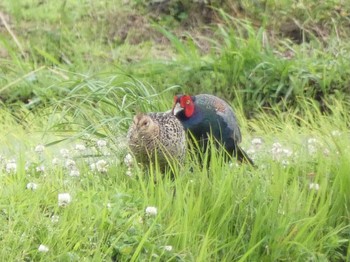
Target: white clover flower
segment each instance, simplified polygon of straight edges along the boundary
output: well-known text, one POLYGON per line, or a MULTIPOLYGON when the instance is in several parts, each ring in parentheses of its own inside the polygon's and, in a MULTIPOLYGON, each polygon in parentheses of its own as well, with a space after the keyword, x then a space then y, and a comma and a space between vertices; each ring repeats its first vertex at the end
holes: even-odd
POLYGON ((333 130, 332 132, 331 130, 331 135, 335 137, 340 136, 341 136, 341 132, 338 130, 333 130))
POLYGON ((289 149, 286 148, 282 150, 283 154, 288 157, 291 157, 293 155, 293 151, 289 149))
POLYGON ((313 189, 317 191, 321 188, 320 187, 318 183, 310 183, 309 185, 309 189, 313 189))
POLYGON ((54 223, 58 223, 59 221, 59 216, 57 215, 52 215, 51 218, 51 222, 54 223))
POLYGON ((62 193, 58 194, 58 205, 61 206, 66 206, 70 203, 72 199, 71 200, 71 195, 68 193, 62 193))
POLYGON ((38 185, 36 183, 30 182, 26 185, 26 188, 29 190, 33 190, 33 191, 37 189, 38 187, 38 185))
POLYGON ((15 173, 17 170, 17 165, 14 161, 14 160, 9 161, 11 162, 6 163, 6 164, 5 168, 7 173, 15 173))
POLYGON ((250 146, 246 152, 249 154, 247 155, 254 155, 256 153, 256 149, 252 146, 251 147, 250 146))
POLYGON ((53 158, 51 163, 52 163, 53 166, 55 166, 59 165, 61 161, 60 160, 59 158, 53 158))
POLYGON ((63 158, 68 158, 70 155, 70 153, 68 149, 63 148, 63 149, 60 150, 60 154, 61 154, 63 158))
POLYGON ((323 153, 325 156, 329 156, 330 154, 330 150, 328 148, 324 148, 323 153))
POLYGON ((308 144, 314 144, 318 143, 318 140, 315 138, 309 138, 308 140, 308 144))
POLYGON ((69 176, 74 177, 79 177, 80 175, 80 171, 76 169, 72 169, 69 174, 69 176))
POLYGON ((44 173, 45 171, 45 166, 41 165, 42 166, 37 166, 36 168, 36 172, 44 173))
POLYGON ((75 146, 75 150, 80 151, 85 151, 86 149, 85 145, 83 144, 76 144, 75 146))
POLYGON ((68 169, 72 169, 71 170, 76 168, 76 163, 75 161, 71 159, 67 159, 65 163, 65 167, 68 169))
POLYGON ((277 143, 273 143, 271 151, 273 159, 279 159, 281 154, 283 151, 282 145, 280 143, 276 142, 277 143))
POLYGON ((103 160, 100 160, 95 163, 97 171, 103 173, 107 172, 108 165, 107 161, 103 160))
POLYGON ((107 203, 106 205, 107 209, 111 209, 112 208, 112 204, 111 203, 107 203))
POLYGON ((90 169, 91 171, 95 171, 96 169, 96 165, 97 164, 94 163, 90 164, 90 169))
POLYGON ((49 248, 46 246, 42 244, 38 247, 38 251, 44 253, 45 253, 49 251, 49 248))
POLYGON ((251 142, 252 146, 254 146, 256 148, 260 148, 263 143, 263 140, 260 138, 253 138, 251 142))
POLYGON ((308 144, 307 148, 310 155, 311 154, 316 154, 317 153, 317 149, 315 145, 313 144, 308 144))
POLYGON ((320 143, 321 145, 320 141, 315 138, 309 138, 307 142, 307 149, 309 154, 313 155, 317 153, 319 149, 320 143))
POLYGON ((99 148, 102 148, 107 146, 107 142, 104 140, 97 140, 97 142, 96 143, 99 148))
POLYGON ((238 168, 239 166, 240 165, 236 162, 232 163, 234 162, 230 162, 229 165, 230 168, 238 168))
POLYGON ((288 160, 283 159, 281 162, 281 163, 283 166, 284 167, 288 166, 290 163, 288 160))
MULTIPOLYGON (((283 148, 281 144, 277 142, 275 143, 273 143, 271 150, 272 158, 275 160, 281 160, 281 158, 288 158, 292 156, 293 155, 293 151, 292 150, 287 148, 283 148)), ((284 160, 283 160, 285 165, 288 161, 284 160)))
POLYGON ((36 146, 34 150, 35 152, 40 154, 41 152, 42 154, 45 149, 45 146, 41 144, 40 144, 36 146))
POLYGON ((164 246, 164 250, 169 252, 173 250, 173 246, 169 245, 165 245, 167 246, 164 246))
POLYGON ((133 157, 129 152, 124 158, 124 164, 128 167, 132 166, 133 162, 133 157))
POLYGON ((132 172, 130 168, 128 168, 126 172, 126 175, 130 177, 134 176, 133 175, 132 172))
POLYGON ((157 208, 152 206, 150 206, 145 209, 146 215, 152 216, 156 216, 157 214, 157 208))
POLYGON ((264 143, 262 142, 264 141, 260 138, 253 138, 251 142, 251 143, 255 145, 260 144, 264 143))
POLYGON ((278 142, 276 142, 272 144, 272 150, 278 151, 282 150, 282 145, 278 142))

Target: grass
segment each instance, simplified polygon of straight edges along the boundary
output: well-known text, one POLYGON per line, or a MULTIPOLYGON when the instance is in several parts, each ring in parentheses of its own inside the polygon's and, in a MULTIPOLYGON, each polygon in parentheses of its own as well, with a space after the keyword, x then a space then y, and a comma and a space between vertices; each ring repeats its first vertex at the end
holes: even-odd
POLYGON ((312 1, 304 1, 304 12, 299 12, 300 6, 289 7, 290 1, 279 2, 269 1, 263 6, 240 1, 241 9, 226 2, 226 12, 215 10, 218 23, 195 30, 186 24, 186 17, 190 18, 194 3, 186 5, 180 13, 173 1, 171 7, 177 15, 151 13, 143 3, 126 3, 115 1, 72 1, 60 3, 27 1, 4 1, 1 15, 4 26, 0 27, 0 96, 1 100, 0 115, 0 181, 1 260, 50 261, 243 261, 346 261, 350 259, 349 222, 350 154, 348 85, 349 73, 348 8, 339 2, 335 8, 327 2, 314 6, 312 1), (176 179, 172 180, 168 174, 161 174, 157 165, 147 170, 135 164, 129 166, 123 162, 127 151, 125 136, 132 117, 137 112, 163 111, 171 109, 174 94, 179 92, 214 93, 225 98, 235 109, 243 134, 242 145, 257 164, 257 168, 224 162, 221 155, 211 152, 211 166, 207 169, 199 166, 193 153, 189 152, 184 167, 176 172, 176 179), (283 36, 283 22, 293 20, 301 25, 302 43, 283 36), (65 206, 59 205, 58 196, 69 192, 72 201, 65 206), (147 214, 146 207, 156 207, 156 214, 147 214), (47 246, 48 252, 37 250, 41 244, 47 246), (44 144, 44 152, 37 152, 36 146, 44 144), (317 35, 324 29, 323 37, 317 35))
MULTIPOLYGON (((214 154, 209 171, 201 169, 189 155, 187 163, 174 181, 160 173, 157 169, 146 171, 135 166, 131 167, 131 176, 126 175, 128 167, 122 162, 127 150, 122 143, 114 144, 113 132, 104 131, 104 139, 109 142, 107 147, 98 148, 94 136, 71 137, 66 144, 60 143, 47 147, 43 153, 34 153, 34 147, 40 143, 50 143, 57 138, 57 132, 38 137, 32 129, 42 123, 42 119, 33 117, 31 124, 27 127, 12 120, 10 114, 2 120, 2 143, 18 150, 5 153, 2 163, 1 176, 2 195, 0 203, 2 212, 2 245, 8 248, 1 251, 0 257, 12 260, 108 260, 112 257, 121 261, 138 260, 178 260, 189 261, 196 260, 252 261, 327 259, 346 260, 349 246, 348 191, 350 184, 349 175, 349 137, 341 105, 331 107, 334 113, 332 117, 324 116, 319 112, 313 110, 313 104, 305 104, 310 115, 305 117, 303 122, 297 123, 293 112, 279 119, 264 113, 247 125, 243 125, 244 146, 259 165, 257 169, 224 163, 222 157, 214 154), (99 159, 107 160, 108 172, 91 171, 90 165, 99 159), (66 192, 72 196, 72 202, 65 207, 58 206, 57 194, 66 192), (71 170, 66 164, 69 159, 73 159, 80 173, 78 177, 70 176, 71 170), (12 157, 16 159, 17 171, 8 173, 6 167, 12 157), (159 210, 156 216, 145 215, 145 208, 152 205, 159 210), (74 149, 76 143, 84 143, 88 149, 80 151, 74 149), (31 181, 38 185, 38 190, 29 190, 25 187, 31 181), (248 142, 254 137, 261 137, 263 141, 261 145, 248 142), (47 253, 37 252, 41 243, 50 248, 47 253), (64 158, 59 151, 63 148, 69 149, 69 156, 64 158), (11 130, 21 127, 14 138, 10 136, 11 130), (45 165, 45 172, 36 171, 36 167, 45 165), (52 165, 52 158, 58 158, 59 165, 52 165), (165 251, 164 246, 172 246, 172 251, 165 251), (152 177, 157 177, 159 182, 154 184, 152 177), (255 130, 250 136, 247 127, 255 130), (24 138, 29 136, 33 139, 27 142, 24 138), (318 184, 319 189, 309 187, 318 184)), ((117 119, 112 119, 103 126, 119 125, 123 131, 125 125, 117 119)), ((126 99, 131 104, 139 100, 138 96, 126 99)), ((98 109, 90 115, 108 114, 98 109)), ((148 105, 144 109, 152 112, 152 106, 148 105)), ((242 112, 238 111, 240 118, 242 123, 242 112)))

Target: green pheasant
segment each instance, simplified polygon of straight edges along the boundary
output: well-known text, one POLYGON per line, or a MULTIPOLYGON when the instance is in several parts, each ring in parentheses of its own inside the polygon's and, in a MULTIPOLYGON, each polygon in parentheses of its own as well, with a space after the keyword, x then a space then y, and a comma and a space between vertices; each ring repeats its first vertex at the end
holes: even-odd
POLYGON ((231 107, 223 100, 215 96, 207 94, 199 94, 194 96, 184 95, 175 96, 174 101, 174 106, 172 111, 183 125, 185 129, 189 131, 196 142, 198 142, 204 152, 207 150, 210 134, 217 142, 217 146, 225 149, 228 155, 237 158, 238 161, 247 163, 254 166, 254 162, 239 145, 242 139, 241 132, 235 115, 231 107))

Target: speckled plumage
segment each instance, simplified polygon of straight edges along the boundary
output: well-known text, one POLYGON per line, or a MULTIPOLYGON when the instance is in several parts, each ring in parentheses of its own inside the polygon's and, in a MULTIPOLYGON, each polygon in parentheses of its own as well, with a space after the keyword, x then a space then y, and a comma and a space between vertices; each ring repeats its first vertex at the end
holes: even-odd
POLYGON ((173 112, 183 125, 185 129, 190 131, 204 151, 206 150, 208 145, 208 139, 211 134, 219 144, 223 145, 228 154, 235 157, 240 161, 245 161, 253 165, 253 162, 238 144, 241 143, 242 139, 241 132, 235 115, 231 107, 223 100, 215 96, 207 94, 201 94, 193 96, 184 96, 180 95, 176 97, 173 112), (186 113, 186 108, 192 106, 192 108, 186 113))
POLYGON ((170 159, 181 164, 184 160, 186 151, 186 140, 184 128, 178 119, 170 113, 148 113, 146 114, 137 114, 134 118, 128 132, 127 139, 129 148, 136 158, 137 162, 148 165, 150 161, 154 162, 157 161, 162 171, 169 164, 168 160, 170 159))

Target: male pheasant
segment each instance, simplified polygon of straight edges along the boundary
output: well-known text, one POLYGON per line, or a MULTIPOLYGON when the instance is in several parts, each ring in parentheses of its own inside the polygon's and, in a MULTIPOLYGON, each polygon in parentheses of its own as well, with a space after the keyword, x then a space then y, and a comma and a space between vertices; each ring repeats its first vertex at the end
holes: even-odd
POLYGON ((236 158, 241 162, 246 162, 254 166, 254 163, 243 149, 238 145, 242 139, 241 132, 237 120, 233 111, 229 105, 223 100, 215 96, 207 94, 200 94, 195 96, 183 95, 176 95, 172 112, 181 122, 186 130, 190 131, 192 136, 204 152, 207 150, 210 134, 215 139, 217 146, 223 146, 227 154, 236 158))
POLYGON ((185 131, 179 120, 171 113, 150 113, 146 114, 138 114, 134 117, 133 122, 128 131, 127 138, 128 146, 138 162, 147 165, 151 162, 159 164, 161 171, 164 171, 171 161, 174 163, 182 164, 184 160, 186 151, 186 142, 185 131))

